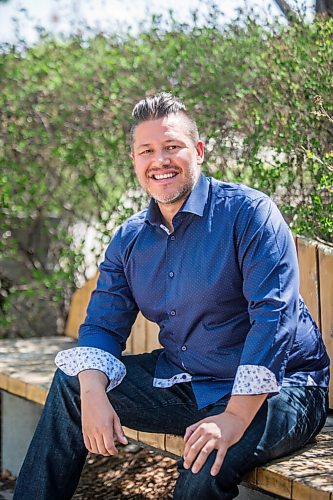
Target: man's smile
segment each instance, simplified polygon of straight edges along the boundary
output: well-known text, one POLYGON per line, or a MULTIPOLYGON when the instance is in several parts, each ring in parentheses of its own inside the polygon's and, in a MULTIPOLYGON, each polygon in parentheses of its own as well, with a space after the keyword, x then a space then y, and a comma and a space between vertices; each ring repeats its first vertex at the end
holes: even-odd
POLYGON ((176 177, 180 172, 174 169, 172 171, 160 172, 152 172, 148 173, 148 179, 151 180, 162 182, 163 181, 167 181, 176 177))
POLYGON ((178 174, 174 173, 169 173, 165 174, 155 174, 151 177, 157 180, 159 180, 171 178, 176 176, 178 174))

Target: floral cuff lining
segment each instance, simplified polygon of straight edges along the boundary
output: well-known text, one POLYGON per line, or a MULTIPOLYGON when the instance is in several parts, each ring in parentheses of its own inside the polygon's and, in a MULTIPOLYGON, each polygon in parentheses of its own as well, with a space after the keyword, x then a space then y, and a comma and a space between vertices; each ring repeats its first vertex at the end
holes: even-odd
POLYGON ((245 395, 271 393, 275 393, 280 391, 280 387, 277 383, 274 373, 264 366, 250 365, 240 365, 237 370, 235 379, 232 391, 232 395, 245 395))
POLYGON ((99 348, 87 347, 77 347, 61 351, 60 350, 55 359, 55 364, 66 374, 73 377, 82 371, 89 369, 93 369, 101 371, 108 377, 108 385, 105 392, 107 392, 120 384, 126 374, 126 369, 124 364, 118 359, 110 353, 99 348))

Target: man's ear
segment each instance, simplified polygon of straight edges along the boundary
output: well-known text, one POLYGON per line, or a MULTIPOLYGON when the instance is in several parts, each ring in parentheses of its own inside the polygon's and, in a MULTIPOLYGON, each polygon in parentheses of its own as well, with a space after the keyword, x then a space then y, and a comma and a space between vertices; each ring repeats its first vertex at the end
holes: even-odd
POLYGON ((197 164, 201 165, 203 163, 204 159, 204 145, 203 141, 199 140, 196 146, 197 156, 197 164))

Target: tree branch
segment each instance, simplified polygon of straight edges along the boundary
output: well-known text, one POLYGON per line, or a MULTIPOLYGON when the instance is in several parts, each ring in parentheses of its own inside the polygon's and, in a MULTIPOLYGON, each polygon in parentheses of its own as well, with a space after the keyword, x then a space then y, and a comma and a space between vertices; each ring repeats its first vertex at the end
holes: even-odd
POLYGON ((325 15, 323 16, 333 17, 333 0, 316 0, 315 5, 316 14, 325 15))
POLYGON ((286 0, 274 0, 277 5, 283 14, 290 23, 294 22, 297 18, 296 12, 292 9, 286 0))

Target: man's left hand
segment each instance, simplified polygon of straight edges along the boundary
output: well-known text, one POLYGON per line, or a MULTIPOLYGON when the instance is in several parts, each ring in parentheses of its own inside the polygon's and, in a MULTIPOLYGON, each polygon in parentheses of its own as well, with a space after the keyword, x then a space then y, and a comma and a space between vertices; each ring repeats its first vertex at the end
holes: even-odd
POLYGON ((247 427, 247 423, 239 416, 225 411, 224 413, 206 418, 188 427, 184 437, 185 442, 184 455, 184 467, 187 469, 191 468, 193 473, 199 472, 205 463, 210 453, 215 449, 217 450, 216 458, 210 472, 214 477, 219 472, 228 449, 230 447, 239 441, 243 435, 247 427))

